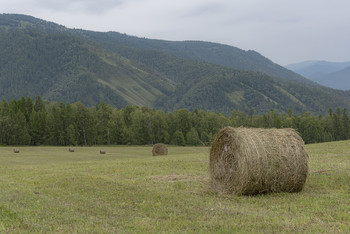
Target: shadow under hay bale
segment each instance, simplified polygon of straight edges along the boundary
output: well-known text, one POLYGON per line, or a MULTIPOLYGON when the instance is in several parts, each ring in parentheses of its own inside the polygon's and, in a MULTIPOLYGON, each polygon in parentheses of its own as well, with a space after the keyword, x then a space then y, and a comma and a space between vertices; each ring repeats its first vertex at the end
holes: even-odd
POLYGON ((106 154, 106 151, 104 150, 100 150, 100 154, 106 154))
POLYGON ((155 156, 164 155, 168 155, 168 150, 166 145, 162 143, 158 143, 154 145, 152 151, 152 155, 155 156))
POLYGON ((16 148, 12 150, 15 152, 13 153, 19 153, 20 151, 20 150, 16 148))
POLYGON ((298 192, 303 189, 308 173, 308 155, 304 148, 304 142, 297 132, 293 129, 269 129, 237 128, 227 127, 220 130, 212 144, 210 151, 210 169, 211 185, 214 190, 221 193, 232 193, 238 195, 253 195, 274 192, 298 192))
POLYGON ((73 148, 69 148, 69 152, 75 152, 75 149, 73 148))

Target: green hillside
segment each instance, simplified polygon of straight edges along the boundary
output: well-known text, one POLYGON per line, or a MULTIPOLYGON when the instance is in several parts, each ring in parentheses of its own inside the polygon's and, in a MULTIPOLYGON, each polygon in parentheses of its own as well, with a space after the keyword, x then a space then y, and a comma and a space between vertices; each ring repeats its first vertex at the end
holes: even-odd
POLYGON ((115 32, 101 33, 82 30, 81 33, 113 50, 126 56, 131 54, 124 48, 137 48, 143 50, 153 50, 166 52, 184 59, 192 59, 211 63, 233 68, 238 70, 253 71, 265 73, 271 76, 295 80, 311 84, 312 82, 296 73, 281 66, 275 63, 256 52, 251 50, 247 51, 231 46, 216 43, 199 41, 170 41, 140 38, 115 32))
POLYGON ((56 28, 49 24, 39 27, 42 21, 23 21, 22 16, 17 16, 18 20, 13 22, 21 22, 16 24, 11 24, 1 20, 0 47, 2 54, 0 58, 0 69, 1 73, 0 82, 0 97, 7 99, 12 99, 24 96, 32 96, 41 95, 44 99, 66 102, 72 102, 81 101, 90 106, 103 101, 122 107, 130 104, 141 105, 149 105, 155 101, 157 97, 172 88, 171 83, 134 67, 129 60, 110 52, 91 42, 67 33, 58 26, 56 28), (166 82, 165 88, 160 87, 166 82))
POLYGON ((248 112, 252 108, 257 113, 265 113, 272 109, 285 112, 290 108, 296 113, 308 111, 315 113, 326 113, 329 108, 343 107, 350 108, 350 93, 323 87, 310 82, 292 72, 277 65, 255 52, 251 51, 245 52, 237 48, 213 43, 199 42, 169 42, 156 40, 140 39, 116 33, 102 33, 71 29, 28 16, 8 14, 0 14, 0 50, 2 54, 0 58, 0 97, 7 100, 18 99, 24 96, 40 96, 51 101, 71 103, 79 101, 90 107, 102 101, 120 108, 129 105, 147 106, 168 111, 181 108, 209 110, 229 114, 234 108, 248 112), (239 70, 219 61, 228 61, 227 56, 231 58, 230 63, 239 66, 239 70), (268 64, 276 68, 268 71, 268 64))

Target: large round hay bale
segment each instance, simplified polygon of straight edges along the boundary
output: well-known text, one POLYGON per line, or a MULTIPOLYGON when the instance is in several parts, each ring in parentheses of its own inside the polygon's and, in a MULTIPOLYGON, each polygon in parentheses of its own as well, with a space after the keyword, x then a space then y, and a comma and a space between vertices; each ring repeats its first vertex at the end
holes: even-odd
POLYGON ((168 150, 166 145, 162 143, 158 143, 154 145, 152 150, 152 154, 153 156, 164 155, 168 155, 168 150))
POLYGON ((220 130, 212 144, 210 151, 210 168, 211 184, 213 189, 221 193, 232 193, 238 195, 253 195, 274 192, 298 192, 303 189, 308 173, 308 155, 304 148, 304 142, 297 132, 292 129, 269 129, 237 128, 227 127, 220 130))

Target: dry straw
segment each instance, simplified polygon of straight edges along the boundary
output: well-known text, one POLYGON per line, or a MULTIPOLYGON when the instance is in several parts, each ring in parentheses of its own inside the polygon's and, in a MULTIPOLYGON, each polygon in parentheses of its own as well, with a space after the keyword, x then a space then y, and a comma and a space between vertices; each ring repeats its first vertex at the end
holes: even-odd
POLYGON ((153 156, 164 155, 168 155, 168 150, 166 145, 162 143, 158 143, 154 145, 152 150, 152 154, 153 156))
POLYGON ((210 151, 210 164, 211 184, 213 189, 221 193, 232 193, 238 195, 253 195, 274 192, 298 192, 303 189, 308 173, 308 155, 304 148, 304 142, 297 132, 293 129, 269 129, 237 128, 227 127, 220 130, 212 144, 210 151))

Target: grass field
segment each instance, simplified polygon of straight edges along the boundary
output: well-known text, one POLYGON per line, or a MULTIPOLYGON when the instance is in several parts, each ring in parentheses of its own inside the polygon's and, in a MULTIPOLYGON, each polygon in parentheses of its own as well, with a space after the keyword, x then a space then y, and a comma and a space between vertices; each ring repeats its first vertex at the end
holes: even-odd
POLYGON ((282 193, 248 197, 216 194, 209 189, 208 164, 209 147, 169 147, 169 155, 153 157, 151 147, 122 146, 114 147, 103 147, 108 152, 104 155, 99 154, 99 147, 76 147, 74 153, 70 153, 66 147, 19 147, 20 153, 15 155, 11 147, 0 147, 0 233, 52 232, 67 233, 89 233, 136 232, 140 233, 169 232, 190 232, 194 233, 205 232, 235 233, 239 232, 268 233, 292 232, 323 233, 350 233, 350 141, 306 145, 310 157, 309 164, 309 175, 304 190, 300 193, 282 193))

